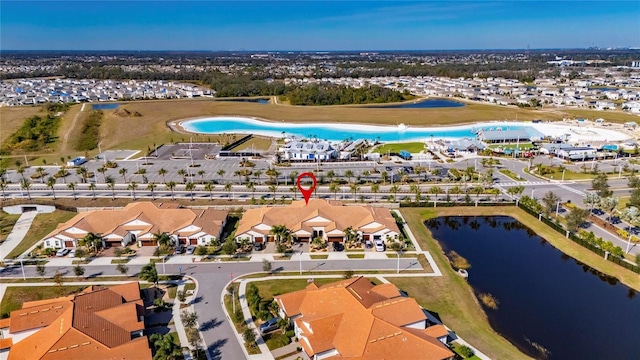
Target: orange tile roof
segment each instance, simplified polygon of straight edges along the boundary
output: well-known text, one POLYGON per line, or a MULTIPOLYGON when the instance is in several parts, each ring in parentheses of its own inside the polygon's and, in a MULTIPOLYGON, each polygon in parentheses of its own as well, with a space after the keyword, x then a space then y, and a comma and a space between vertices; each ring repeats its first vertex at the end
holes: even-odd
POLYGON ((161 206, 152 202, 135 202, 127 205, 123 210, 99 210, 80 213, 64 223, 60 224, 44 238, 49 238, 61 234, 74 238, 82 238, 85 234, 70 234, 65 231, 73 227, 97 234, 107 235, 113 233, 123 236, 130 230, 140 230, 144 232, 151 230, 173 234, 178 230, 190 225, 195 224, 211 235, 218 236, 221 229, 221 223, 226 217, 227 212, 213 209, 195 210, 183 208, 161 206), (151 225, 124 225, 135 220, 142 221, 151 225))
POLYGON ((375 227, 376 231, 386 228, 399 234, 397 225, 389 210, 384 208, 376 208, 368 206, 345 206, 320 199, 311 199, 307 206, 303 200, 293 202, 287 207, 263 207, 247 210, 239 222, 236 234, 240 236, 250 231, 266 234, 265 230, 259 230, 254 227, 264 223, 269 226, 284 225, 293 232, 304 229, 310 232, 312 226, 325 226, 325 232, 335 229, 342 231, 350 226, 357 230, 374 222, 381 224, 375 227), (326 220, 314 219, 320 217, 326 220))
POLYGON ((449 332, 444 325, 438 324, 426 328, 422 331, 427 335, 436 338, 437 338, 449 335, 449 332))
POLYGON ((405 327, 405 325, 427 320, 423 310, 414 299, 401 297, 399 291, 391 284, 387 284, 375 286, 364 277, 357 277, 323 285, 317 288, 308 287, 303 290, 281 295, 275 297, 277 302, 282 305, 287 316, 301 315, 295 322, 300 332, 300 344, 309 356, 334 349, 340 354, 334 358, 367 359, 419 359, 430 360, 449 359, 454 355, 447 347, 421 330, 405 327))
POLYGON ((10 348, 13 344, 13 340, 10 338, 4 338, 0 339, 0 350, 4 350, 10 348))
POLYGON ((17 319, 21 319, 21 311, 34 315, 31 321, 18 320, 17 324, 23 327, 29 325, 35 328, 49 320, 47 325, 11 347, 8 360, 46 359, 50 360, 85 359, 151 359, 151 353, 146 336, 132 339, 132 332, 144 329, 144 323, 138 320, 143 312, 138 283, 134 282, 105 289, 92 288, 72 297, 51 300, 47 303, 41 302, 35 306, 23 308, 12 313, 12 325, 10 333, 14 333, 13 324, 17 319), (51 320, 54 308, 61 306, 56 309, 57 316, 51 320), (54 307, 46 312, 46 307, 54 307))
POLYGON ((0 329, 9 327, 11 322, 11 320, 9 316, 8 318, 0 319, 0 329))

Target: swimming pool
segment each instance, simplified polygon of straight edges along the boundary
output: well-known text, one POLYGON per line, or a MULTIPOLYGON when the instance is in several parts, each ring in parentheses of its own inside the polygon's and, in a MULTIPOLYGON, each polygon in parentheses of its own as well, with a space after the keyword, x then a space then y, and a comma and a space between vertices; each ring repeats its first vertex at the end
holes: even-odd
POLYGON ((92 110, 109 110, 116 109, 120 106, 119 105, 118 103, 108 103, 104 104, 92 104, 92 110))
POLYGON ((376 140, 387 142, 398 141, 425 141, 433 139, 475 137, 475 133, 480 129, 487 130, 500 128, 504 130, 509 129, 513 130, 526 128, 536 131, 528 126, 518 123, 512 124, 503 122, 485 123, 473 125, 446 127, 408 127, 401 124, 394 126, 363 125, 350 123, 319 123, 311 124, 262 121, 255 119, 236 117, 213 117, 184 121, 179 124, 189 132, 204 134, 236 133, 241 134, 255 134, 276 137, 291 136, 322 139, 332 141, 341 141, 348 138, 376 140))

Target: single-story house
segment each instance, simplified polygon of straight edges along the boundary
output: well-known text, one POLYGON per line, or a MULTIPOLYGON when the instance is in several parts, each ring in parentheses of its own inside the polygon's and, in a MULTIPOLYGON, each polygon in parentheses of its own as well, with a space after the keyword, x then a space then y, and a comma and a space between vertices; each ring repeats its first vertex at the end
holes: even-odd
POLYGON ((367 206, 345 206, 338 202, 330 202, 320 199, 311 199, 307 205, 304 200, 294 201, 291 205, 284 207, 264 207, 247 210, 239 222, 236 232, 236 240, 248 239, 252 242, 260 242, 273 241, 273 236, 270 232, 273 226, 284 225, 299 241, 308 242, 318 237, 331 242, 344 242, 346 236, 345 231, 348 227, 352 227, 362 241, 372 240, 397 240, 400 233, 399 229, 389 209, 367 206))
POLYGON ((356 277, 319 286, 312 282, 305 289, 277 296, 275 300, 279 307, 279 315, 292 321, 299 344, 309 359, 318 360, 327 358, 354 359, 408 359, 437 360, 454 359, 454 354, 446 345, 449 340, 449 330, 429 315, 413 298, 403 296, 396 286, 392 284, 374 285, 364 277, 356 277))
POLYGON ((132 243, 136 243, 140 246, 155 246, 155 234, 167 233, 173 242, 191 245, 205 245, 219 238, 226 222, 227 212, 222 210, 180 208, 175 204, 170 204, 147 202, 131 203, 119 210, 97 210, 80 213, 66 222, 61 224, 44 238, 44 246, 48 248, 74 248, 78 246, 78 242, 85 237, 89 232, 100 236, 104 247, 117 246, 126 246, 132 243))

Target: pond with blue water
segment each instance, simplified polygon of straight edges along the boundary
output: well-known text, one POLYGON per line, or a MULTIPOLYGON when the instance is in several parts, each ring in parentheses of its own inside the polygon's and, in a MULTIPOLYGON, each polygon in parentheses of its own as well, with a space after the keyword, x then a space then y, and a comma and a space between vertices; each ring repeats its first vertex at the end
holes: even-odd
POLYGON ((417 101, 411 102, 407 102, 399 104, 395 104, 374 106, 365 106, 368 108, 387 108, 385 109, 393 108, 412 109, 435 108, 449 108, 462 107, 466 105, 461 102, 443 99, 428 99, 426 100, 417 101))
POLYGON ((634 290, 564 254, 552 246, 530 229, 510 217, 499 216, 495 217, 445 217, 428 220, 424 223, 446 252, 455 251, 470 262, 468 281, 476 293, 489 293, 499 302, 497 310, 485 309, 490 323, 493 329, 530 356, 537 358, 560 359, 640 359, 640 338, 638 326, 640 322, 640 297, 634 290), (544 349, 549 352, 544 356, 544 349))
POLYGON ((92 110, 110 110, 117 109, 120 105, 117 103, 107 103, 105 104, 92 104, 92 110))

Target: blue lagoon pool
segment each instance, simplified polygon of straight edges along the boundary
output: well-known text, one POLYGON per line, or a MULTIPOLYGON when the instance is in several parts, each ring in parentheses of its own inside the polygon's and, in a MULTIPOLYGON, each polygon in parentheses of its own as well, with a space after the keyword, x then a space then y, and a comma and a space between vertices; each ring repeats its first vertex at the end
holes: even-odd
POLYGON ((399 125, 393 126, 364 125, 349 123, 293 123, 264 121, 255 119, 236 117, 213 117, 184 121, 179 124, 189 132, 203 134, 219 134, 224 133, 255 134, 275 137, 290 136, 313 138, 332 141, 341 141, 348 138, 376 140, 387 142, 400 141, 429 141, 444 138, 456 138, 475 137, 475 133, 480 129, 487 130, 500 128, 504 130, 508 129, 515 130, 529 127, 521 123, 496 122, 462 126, 442 127, 419 127, 399 125))

